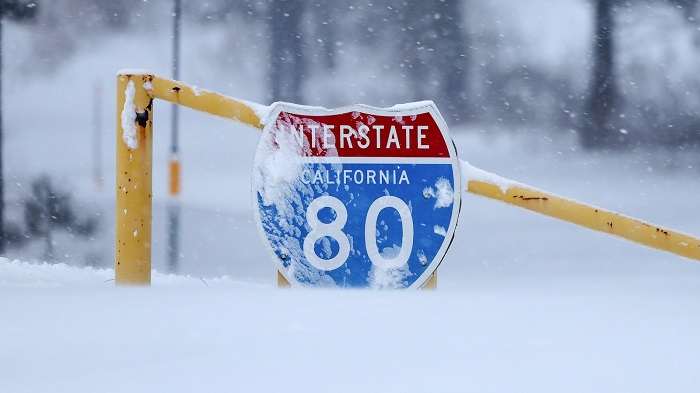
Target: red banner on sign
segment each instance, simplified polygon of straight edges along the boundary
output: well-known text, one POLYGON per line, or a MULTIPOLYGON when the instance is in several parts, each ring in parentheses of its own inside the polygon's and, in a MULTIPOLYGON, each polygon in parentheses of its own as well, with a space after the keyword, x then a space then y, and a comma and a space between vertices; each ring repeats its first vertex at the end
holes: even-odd
POLYGON ((305 156, 375 157, 449 157, 449 152, 445 140, 432 115, 428 112, 412 115, 398 115, 392 116, 378 115, 360 112, 349 112, 332 115, 304 115, 281 112, 275 121, 276 132, 288 132, 293 134, 295 138, 303 147, 302 151, 305 156))

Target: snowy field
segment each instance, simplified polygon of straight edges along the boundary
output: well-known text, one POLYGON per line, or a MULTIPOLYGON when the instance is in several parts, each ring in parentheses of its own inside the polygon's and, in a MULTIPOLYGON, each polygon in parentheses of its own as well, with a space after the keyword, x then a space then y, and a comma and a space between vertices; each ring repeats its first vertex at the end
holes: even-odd
POLYGON ((700 347, 697 279, 628 278, 524 281, 515 279, 481 281, 464 288, 426 292, 391 292, 282 290, 229 279, 210 281, 155 275, 153 289, 115 289, 107 280, 113 272, 79 269, 59 265, 38 266, 2 260, 0 268, 0 306, 3 322, 0 326, 0 392, 189 392, 193 391, 380 392, 492 392, 515 391, 548 392, 687 392, 700 383, 696 361, 700 347))
MULTIPOLYGON (((86 39, 82 52, 51 73, 8 81, 6 159, 9 199, 20 201, 32 176, 47 171, 73 192, 81 207, 98 210, 104 227, 89 246, 59 235, 56 246, 63 264, 40 264, 40 249, 11 250, 9 257, 32 263, 0 259, 0 392, 189 392, 193 391, 376 392, 688 392, 700 385, 696 359, 700 350, 700 264, 465 193, 456 239, 439 271, 437 292, 386 292, 279 290, 273 286, 274 270, 253 222, 250 178, 258 131, 183 109, 181 115, 183 176, 181 257, 174 269, 165 263, 167 149, 169 141, 169 104, 155 104, 153 259, 156 270, 153 289, 114 288, 112 264, 114 159, 113 92, 115 70, 125 67, 147 68, 166 75, 169 68, 168 34, 156 31, 144 42, 135 35, 120 35, 101 41, 86 39), (103 112, 104 190, 95 190, 90 178, 90 126, 80 102, 89 102, 95 80, 106 90, 103 112), (86 266, 85 253, 99 256, 96 268, 86 266), (25 105, 39 97, 53 105, 25 105)), ((604 155, 578 151, 574 134, 566 130, 472 124, 452 131, 461 157, 472 164, 540 188, 700 236, 700 160, 696 151, 630 151, 604 155)), ((264 102, 264 60, 233 44, 228 50, 241 61, 231 65, 212 62, 230 36, 206 29, 185 37, 183 80, 246 99, 264 102)), ((27 32, 9 27, 7 59, 20 55, 27 32)), ((251 42, 257 32, 242 23, 229 33, 251 42)), ((363 101, 362 86, 341 99, 363 101)), ((23 66, 9 61, 8 72, 19 74, 23 66)), ((369 104, 392 105, 381 98, 369 104)))

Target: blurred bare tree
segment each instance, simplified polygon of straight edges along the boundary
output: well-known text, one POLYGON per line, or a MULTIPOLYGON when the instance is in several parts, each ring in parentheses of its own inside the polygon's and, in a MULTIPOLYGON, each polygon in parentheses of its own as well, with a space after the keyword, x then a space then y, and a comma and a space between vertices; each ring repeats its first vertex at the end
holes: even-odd
POLYGON ((53 234, 56 230, 63 230, 73 235, 87 238, 91 236, 97 231, 98 221, 94 216, 80 219, 70 194, 57 188, 46 174, 35 179, 31 185, 31 194, 24 202, 24 215, 26 226, 26 239, 41 239, 45 240, 45 246, 43 259, 50 262, 55 258, 53 234))
POLYGON ((431 11, 433 4, 431 0, 427 0, 409 4, 405 1, 400 8, 399 21, 402 27, 403 32, 400 36, 400 47, 401 65, 410 84, 412 93, 411 100, 419 100, 430 99, 430 85, 436 85, 437 81, 429 73, 429 57, 435 50, 434 46, 437 38, 433 28, 433 19, 431 11))
POLYGON ((312 10, 314 13, 314 19, 317 20, 317 42, 320 42, 322 53, 322 63, 326 70, 333 71, 336 66, 336 45, 337 23, 335 13, 335 8, 332 2, 326 1, 319 1, 313 5, 312 10))
POLYGON ((0 0, 0 254, 4 254, 6 247, 7 240, 5 230, 5 188, 3 146, 4 131, 3 126, 3 113, 2 88, 4 75, 3 70, 3 22, 5 18, 17 21, 26 21, 35 19, 37 8, 36 3, 32 1, 18 0, 0 0))
POLYGON ((305 76, 305 67, 303 45, 303 35, 301 29, 301 20, 305 7, 304 0, 271 0, 270 7, 269 26, 271 31, 270 60, 270 73, 271 95, 272 101, 288 101, 302 104, 302 83, 305 76))
POLYGON ((467 37, 465 30, 465 20, 462 7, 463 2, 455 0, 424 0, 419 2, 403 2, 400 7, 401 11, 399 19, 404 31, 401 35, 400 50, 403 67, 412 88, 412 99, 419 100, 435 98, 441 109, 451 122, 464 122, 467 118, 468 109, 467 90, 467 70, 468 66, 467 37))
POLYGON ((681 10, 684 16, 687 20, 695 22, 696 20, 696 15, 695 15, 697 8, 698 4, 698 0, 668 0, 673 4, 679 9, 681 10))
POLYGON ((466 121, 469 114, 467 90, 467 72, 469 60, 467 49, 468 36, 465 30, 465 19, 462 6, 463 2, 456 0, 445 0, 436 2, 433 17, 438 37, 438 50, 436 54, 436 64, 440 72, 438 101, 442 104, 443 110, 450 120, 458 123, 466 121))
POLYGON ((614 118, 617 96, 615 74, 614 30, 615 26, 613 11, 614 0, 596 0, 595 4, 592 52, 592 69, 583 128, 581 132, 581 144, 587 148, 597 148, 609 145, 613 142, 612 138, 615 133, 614 118))

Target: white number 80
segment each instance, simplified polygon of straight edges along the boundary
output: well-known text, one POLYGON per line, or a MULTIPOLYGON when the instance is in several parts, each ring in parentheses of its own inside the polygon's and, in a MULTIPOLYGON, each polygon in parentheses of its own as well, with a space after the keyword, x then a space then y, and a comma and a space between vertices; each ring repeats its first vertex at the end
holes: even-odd
MULTIPOLYGON (((365 241, 367 249, 367 254, 371 262, 378 267, 385 269, 398 268, 407 263, 412 251, 414 230, 411 212, 407 204, 402 200, 393 196, 382 196, 374 201, 369 207, 365 222, 365 241), (396 256, 387 258, 381 255, 378 249, 376 235, 376 227, 379 213, 386 208, 392 208, 398 212, 401 219, 402 229, 402 238, 400 250, 396 256)), ((340 199, 330 196, 321 196, 313 201, 306 210, 306 217, 311 230, 305 238, 303 244, 304 254, 311 265, 321 270, 328 271, 337 269, 345 263, 350 253, 350 243, 348 238, 342 230, 347 222, 348 214, 346 208, 340 199), (339 246, 338 252, 333 258, 325 259, 318 256, 315 250, 315 242, 324 237, 329 237, 336 240, 339 246), (319 211, 327 207, 333 209, 336 215, 335 219, 328 223, 321 222, 318 218, 319 211)))

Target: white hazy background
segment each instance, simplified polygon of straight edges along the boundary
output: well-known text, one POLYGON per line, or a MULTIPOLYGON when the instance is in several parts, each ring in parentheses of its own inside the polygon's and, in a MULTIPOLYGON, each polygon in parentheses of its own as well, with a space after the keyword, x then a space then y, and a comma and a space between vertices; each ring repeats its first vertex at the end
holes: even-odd
MULTIPOLYGON (((170 129, 170 104, 157 101, 154 118, 154 212, 153 239, 154 289, 113 288, 111 267, 113 255, 115 73, 120 68, 145 68, 166 76, 170 73, 170 9, 167 2, 157 1, 127 30, 111 33, 71 29, 72 19, 58 19, 66 34, 57 38, 48 27, 5 22, 4 158, 9 219, 19 221, 32 178, 45 173, 71 193, 80 210, 100 218, 99 232, 89 241, 57 233, 54 241, 56 260, 43 263, 43 241, 8 250, 8 260, 0 259, 0 392, 274 391, 405 392, 525 391, 618 392, 691 391, 700 385, 696 364, 700 347, 699 322, 700 264, 465 193, 456 238, 439 271, 439 290, 431 293, 279 290, 273 286, 274 269, 253 221, 250 176, 259 131, 186 109, 181 110, 181 142, 183 169, 181 256, 173 272, 166 263, 167 164, 170 129), (97 83, 102 88, 102 141, 104 188, 97 191, 91 177, 93 89, 97 83)), ((461 158, 478 167, 557 193, 693 234, 700 234, 700 154, 689 148, 646 148, 604 153, 581 151, 574 131, 538 121, 513 125, 479 118, 451 129, 461 158)), ((525 61, 567 76, 585 88, 587 76, 575 67, 588 61, 591 4, 575 0, 471 2, 470 20, 495 20, 506 41, 490 48, 505 63, 525 61)), ((236 13, 228 22, 208 25, 190 17, 184 17, 181 79, 195 85, 264 104, 268 96, 268 56, 263 23, 236 13)), ((345 36, 346 48, 336 75, 310 74, 303 88, 309 104, 336 105, 359 103, 390 106, 405 97, 406 83, 395 70, 382 71, 381 41, 372 52, 345 36)), ((696 72, 699 58, 684 44, 686 30, 674 31, 670 11, 656 3, 620 18, 634 27, 621 40, 621 64, 639 56, 675 56, 668 73, 670 84, 696 72)))

